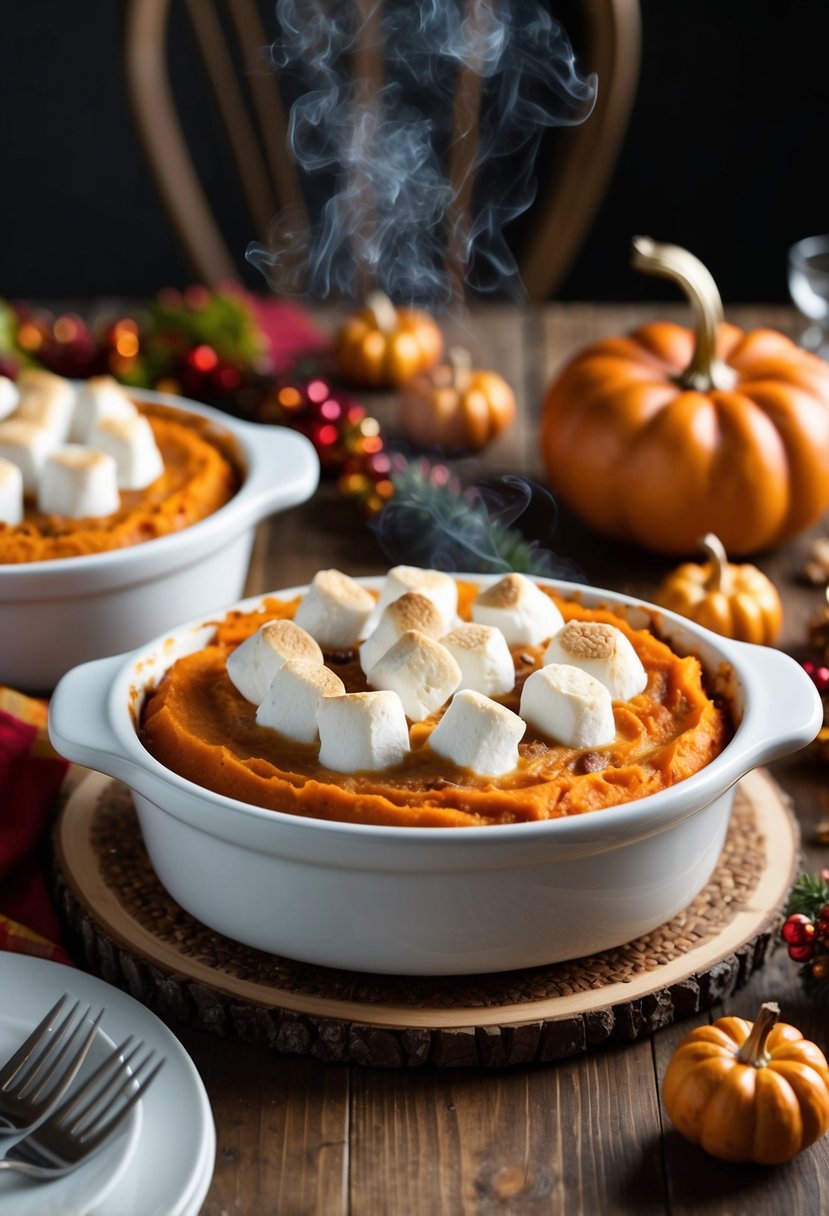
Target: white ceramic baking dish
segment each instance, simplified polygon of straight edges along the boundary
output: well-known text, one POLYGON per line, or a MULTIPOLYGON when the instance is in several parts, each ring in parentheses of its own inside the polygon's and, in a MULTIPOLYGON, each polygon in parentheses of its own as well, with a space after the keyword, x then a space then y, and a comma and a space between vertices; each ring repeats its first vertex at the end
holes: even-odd
POLYGON ((204 519, 180 531, 127 548, 83 556, 21 564, 0 564, 0 683, 36 693, 51 690, 64 672, 84 661, 126 651, 195 614, 210 611, 243 594, 256 525, 265 518, 308 499, 318 486, 319 462, 311 442, 291 429, 242 422, 214 409, 168 394, 137 390, 130 394, 138 401, 161 403, 208 419, 231 439, 244 478, 240 490, 226 505, 204 519))
MULTIPOLYGON (((726 640, 670 613, 622 595, 544 580, 588 605, 608 604, 637 627, 650 624, 681 653, 697 653, 709 673, 724 668, 737 730, 722 754, 696 775, 660 793, 618 807, 566 819, 479 828, 409 828, 354 825, 301 818, 252 806, 211 792, 165 769, 142 747, 134 724, 145 694, 176 657, 202 647, 214 632, 204 615, 132 653, 81 666, 64 676, 51 701, 49 728, 54 746, 67 758, 117 778, 131 788, 148 854, 162 883, 183 908, 211 928, 250 946, 317 964, 383 973, 458 974, 523 968, 581 956, 629 941, 666 921, 692 900, 709 878, 723 845, 737 780, 754 767, 801 748, 814 738, 822 722, 821 702, 811 681, 796 662, 778 650, 726 640)), ((237 606, 254 609, 260 600, 250 599, 237 606)), ((486 584, 483 576, 458 576, 486 584)))

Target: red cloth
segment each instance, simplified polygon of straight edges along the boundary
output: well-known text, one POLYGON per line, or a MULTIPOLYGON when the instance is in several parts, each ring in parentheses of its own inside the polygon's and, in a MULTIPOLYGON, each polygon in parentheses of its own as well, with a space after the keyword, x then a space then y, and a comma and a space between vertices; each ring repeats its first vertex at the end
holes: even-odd
POLYGON ((0 687, 0 949, 32 954, 67 963, 72 962, 65 950, 61 931, 45 879, 43 864, 44 841, 56 809, 60 791, 70 766, 52 750, 46 731, 47 702, 26 697, 10 689, 0 687))
POLYGON ((276 298, 246 294, 245 299, 255 316, 258 326, 269 342, 271 356, 276 372, 284 372, 301 356, 321 353, 329 348, 330 340, 299 306, 276 298))

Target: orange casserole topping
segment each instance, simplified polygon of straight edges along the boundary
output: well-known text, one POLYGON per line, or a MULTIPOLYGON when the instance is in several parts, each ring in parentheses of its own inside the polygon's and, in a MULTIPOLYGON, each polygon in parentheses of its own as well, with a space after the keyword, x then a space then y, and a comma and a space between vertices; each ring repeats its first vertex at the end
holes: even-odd
MULTIPOLYGON (((720 754, 732 731, 725 701, 709 690, 698 658, 677 655, 649 629, 632 629, 622 618, 605 609, 589 609, 550 593, 567 621, 575 619, 613 624, 628 636, 647 671, 647 688, 629 701, 612 703, 617 736, 611 745, 594 749, 570 749, 528 728, 520 744, 518 767, 497 778, 483 777, 441 758, 425 744, 446 706, 428 718, 410 725, 411 750, 400 764, 382 771, 341 773, 320 766, 318 746, 295 743, 255 723, 256 709, 236 689, 226 673, 227 653, 269 619, 292 618, 300 600, 266 599, 263 612, 231 613, 218 624, 213 642, 194 654, 178 659, 149 696, 140 720, 140 736, 147 750, 168 768, 195 783, 244 802, 297 815, 362 824, 458 827, 535 821, 597 811, 659 792, 696 773, 720 754)), ((544 646, 511 647, 516 670, 516 689, 497 700, 517 713, 524 680, 541 665, 544 646)), ((368 688, 354 650, 324 656, 351 693, 368 688)), ((468 620, 477 585, 459 584, 459 615, 468 620)))
POLYGON ((143 490, 121 490, 120 510, 111 515, 75 519, 39 513, 28 505, 23 523, 13 526, 0 522, 0 564, 25 563, 97 553, 132 546, 185 528, 208 516, 227 503, 240 487, 240 476, 224 436, 216 434, 213 428, 198 416, 158 405, 139 405, 139 411, 148 417, 164 462, 164 473, 143 490))

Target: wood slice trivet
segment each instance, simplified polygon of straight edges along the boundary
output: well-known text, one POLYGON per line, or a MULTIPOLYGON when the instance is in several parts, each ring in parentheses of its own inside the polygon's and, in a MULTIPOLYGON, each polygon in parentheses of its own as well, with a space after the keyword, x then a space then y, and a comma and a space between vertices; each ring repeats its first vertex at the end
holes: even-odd
POLYGON ((490 1067, 555 1060, 583 1053, 609 1042, 629 1041, 705 1009, 740 987, 763 963, 779 927, 798 861, 799 833, 785 797, 767 773, 759 769, 740 781, 725 844, 713 877, 698 897, 669 923, 624 946, 575 961, 492 975, 435 978, 367 975, 304 964, 240 945, 210 930, 185 912, 162 887, 148 859, 128 789, 104 775, 88 772, 74 788, 59 817, 54 836, 55 892, 74 957, 99 977, 129 992, 168 1022, 194 1025, 222 1036, 235 1036, 275 1051, 383 1067, 480 1065, 490 1067))

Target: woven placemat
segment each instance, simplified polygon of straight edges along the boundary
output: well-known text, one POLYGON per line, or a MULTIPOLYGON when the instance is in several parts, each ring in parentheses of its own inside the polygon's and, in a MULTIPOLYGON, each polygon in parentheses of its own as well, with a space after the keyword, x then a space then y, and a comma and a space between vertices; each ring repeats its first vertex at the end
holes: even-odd
POLYGON ((425 978, 371 975, 304 964, 250 948, 216 934, 184 911, 160 884, 149 861, 128 789, 111 779, 91 772, 77 785, 62 812, 55 832, 55 890, 74 954, 92 971, 130 992, 169 1021, 182 1021, 224 1035, 234 1034, 273 1049, 383 1066, 402 1066, 425 1063, 494 1065, 562 1058, 613 1040, 629 1040, 707 1007, 739 987, 763 963, 798 863, 797 825, 780 790, 766 773, 759 771, 740 782, 726 839, 715 873, 698 897, 670 922, 628 944, 581 959, 536 968, 479 976, 425 978))

